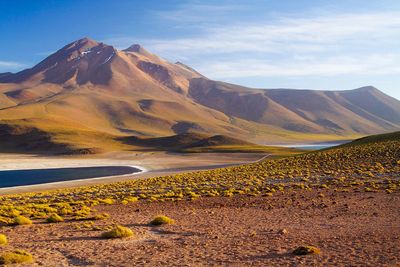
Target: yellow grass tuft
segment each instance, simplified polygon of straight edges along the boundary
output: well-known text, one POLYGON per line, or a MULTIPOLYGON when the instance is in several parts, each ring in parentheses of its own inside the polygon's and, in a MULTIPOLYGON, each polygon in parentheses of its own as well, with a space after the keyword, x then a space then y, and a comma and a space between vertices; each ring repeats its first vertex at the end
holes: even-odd
POLYGON ((21 215, 16 217, 15 216, 13 223, 13 225, 31 225, 33 222, 28 218, 21 215))
POLYGON ((95 220, 104 220, 110 218, 110 215, 107 213, 100 213, 102 214, 97 214, 92 218, 95 220))
POLYGON ((10 252, 6 252, 1 255, 0 256, 0 265, 16 264, 23 263, 32 263, 33 261, 33 256, 29 253, 22 250, 17 250, 10 252))
POLYGON ((168 217, 163 215, 160 215, 156 217, 149 223, 152 225, 157 226, 167 224, 174 224, 175 222, 174 220, 168 217))
POLYGON ((3 246, 8 244, 8 240, 6 236, 7 235, 1 234, 0 235, 0 246, 3 246))
POLYGON ((102 233, 101 237, 109 239, 110 238, 125 238, 133 236, 134 234, 132 230, 126 227, 118 225, 117 225, 114 227, 109 231, 102 233))
POLYGON ((62 222, 65 220, 62 217, 57 214, 53 213, 55 214, 51 214, 46 220, 46 222, 51 223, 55 223, 62 222))

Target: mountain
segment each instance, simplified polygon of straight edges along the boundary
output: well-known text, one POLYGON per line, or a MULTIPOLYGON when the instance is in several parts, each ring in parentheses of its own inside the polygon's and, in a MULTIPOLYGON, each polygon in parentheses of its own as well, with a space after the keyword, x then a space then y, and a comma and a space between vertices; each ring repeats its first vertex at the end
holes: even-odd
POLYGON ((171 63, 135 44, 124 50, 118 50, 111 46, 85 37, 65 46, 33 67, 17 73, 0 73, 0 137, 0 150, 7 143, 8 150, 38 150, 32 144, 40 141, 46 143, 45 147, 71 151, 85 151, 133 149, 121 140, 125 137, 145 138, 178 135, 190 132, 209 135, 226 135, 253 142, 268 144, 273 143, 345 139, 400 129, 400 102, 372 87, 367 87, 345 91, 324 91, 281 89, 254 89, 211 80, 181 62, 171 63))
POLYGON ((191 82, 189 93, 197 102, 230 115, 250 121, 277 126, 287 130, 312 133, 322 133, 326 132, 339 134, 352 133, 369 134, 398 128, 400 124, 400 101, 388 96, 371 86, 345 91, 328 91, 306 90, 280 89, 258 90, 220 82, 208 80, 203 78, 193 78, 191 82))

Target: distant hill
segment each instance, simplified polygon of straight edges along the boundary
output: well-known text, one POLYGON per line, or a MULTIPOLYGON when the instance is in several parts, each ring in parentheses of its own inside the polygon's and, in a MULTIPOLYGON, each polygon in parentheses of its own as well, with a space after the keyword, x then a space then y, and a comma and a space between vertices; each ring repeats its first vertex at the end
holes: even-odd
POLYGON ((255 144, 227 136, 221 135, 209 136, 204 134, 192 133, 185 133, 171 136, 154 138, 149 138, 127 137, 121 138, 121 142, 122 141, 127 144, 147 148, 145 149, 168 150, 183 150, 189 148, 207 147, 214 146, 219 146, 228 145, 232 146, 247 145, 255 145, 255 144))
POLYGON ((191 82, 189 93, 197 102, 235 117, 264 124, 277 126, 283 129, 291 131, 313 133, 331 133, 335 134, 352 133, 369 134, 391 129, 398 129, 400 122, 400 101, 384 94, 377 89, 371 86, 345 91, 326 91, 282 89, 257 90, 235 85, 213 81, 202 78, 193 78, 191 82))
MULTIPOLYGON (((376 88, 370 86, 348 91, 324 91, 281 89, 254 89, 210 80, 182 62, 171 63, 135 44, 124 50, 118 50, 111 46, 86 38, 68 44, 33 67, 17 73, 0 73, 0 129, 27 127, 37 131, 53 144, 84 151, 133 149, 123 142, 124 138, 154 138, 192 133, 209 136, 221 135, 260 144, 315 141, 356 138, 365 135, 400 130, 400 101, 384 94, 376 88)), ((25 147, 19 143, 22 137, 9 131, 7 147, 25 147)), ((41 143, 32 139, 29 143, 41 143)), ((170 142, 183 142, 181 139, 170 142)), ((27 151, 32 146, 26 146, 27 151)))
POLYGON ((392 132, 394 133, 390 133, 375 135, 368 136, 361 138, 357 139, 347 144, 341 146, 347 146, 364 145, 380 143, 395 141, 396 142, 400 142, 400 132, 392 132))
POLYGON ((205 138, 188 146, 189 147, 205 147, 214 146, 235 145, 243 145, 241 146, 248 145, 254 145, 254 143, 248 142, 235 138, 230 137, 228 136, 220 135, 216 135, 206 138, 205 138))
POLYGON ((202 140, 208 136, 204 134, 192 133, 185 133, 181 134, 163 137, 149 138, 141 138, 134 136, 123 137, 119 139, 126 144, 140 147, 149 148, 153 150, 155 149, 160 150, 169 150, 173 149, 177 150, 191 145, 202 140))

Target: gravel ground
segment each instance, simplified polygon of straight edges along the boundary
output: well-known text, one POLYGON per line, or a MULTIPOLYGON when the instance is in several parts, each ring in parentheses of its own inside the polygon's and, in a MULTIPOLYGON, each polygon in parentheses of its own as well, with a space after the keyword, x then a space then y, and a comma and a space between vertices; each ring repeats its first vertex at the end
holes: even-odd
POLYGON ((400 193, 335 192, 330 189, 322 189, 314 192, 304 191, 277 193, 271 197, 234 196, 230 198, 218 197, 204 198, 191 201, 165 202, 118 204, 95 207, 100 212, 106 212, 112 215, 110 219, 95 222, 96 226, 101 227, 117 223, 131 228, 136 233, 134 238, 106 240, 98 238, 103 231, 80 228, 85 222, 68 221, 56 224, 36 223, 30 226, 3 227, 0 231, 9 237, 10 245, 0 250, 23 249, 33 253, 37 266, 230 266, 400 266, 400 193), (291 252, 300 245, 313 245, 321 249, 321 255, 294 256, 291 252), (176 220, 176 224, 157 227, 148 226, 148 223, 155 215, 164 214, 176 220))

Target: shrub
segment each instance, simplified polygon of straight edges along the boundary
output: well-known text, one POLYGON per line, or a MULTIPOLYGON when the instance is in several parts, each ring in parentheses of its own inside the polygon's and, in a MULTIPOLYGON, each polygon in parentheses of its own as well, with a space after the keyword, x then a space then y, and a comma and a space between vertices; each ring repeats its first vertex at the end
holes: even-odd
POLYGON ((224 191, 223 192, 223 196, 227 197, 231 197, 235 194, 230 190, 226 190, 224 191))
POLYGON ((110 205, 114 203, 114 200, 110 198, 105 198, 107 199, 99 199, 99 202, 102 204, 110 205))
POLYGON ((137 202, 139 199, 136 197, 126 197, 126 199, 125 197, 123 201, 130 202, 137 202))
POLYGON ((92 209, 86 206, 82 206, 80 210, 75 211, 73 215, 75 215, 77 217, 85 217, 90 214, 91 210, 92 209))
POLYGON ((102 214, 97 214, 92 218, 95 220, 104 220, 110 218, 110 215, 107 213, 100 213, 102 214))
POLYGON ((5 245, 9 244, 8 243, 7 237, 3 234, 0 234, 0 246, 5 245))
POLYGON ((101 237, 104 238, 125 238, 130 237, 134 235, 132 230, 126 227, 120 226, 121 225, 117 225, 114 227, 109 231, 102 233, 101 237))
POLYGON ((34 212, 36 213, 32 214, 32 217, 35 219, 39 219, 46 218, 47 214, 44 212, 34 212))
POLYGON ((64 208, 61 208, 58 212, 58 214, 63 215, 69 215, 73 213, 73 212, 72 208, 62 207, 64 208))
POLYGON ((15 216, 13 223, 13 225, 31 225, 32 223, 32 221, 28 218, 21 215, 16 217, 15 216))
POLYGON ((62 217, 57 214, 53 213, 55 214, 51 214, 46 220, 46 222, 51 223, 63 222, 65 220, 62 217))
POLYGON ((294 255, 303 255, 316 254, 320 254, 321 252, 319 248, 312 246, 308 245, 310 246, 301 246, 295 249, 293 252, 294 255))
POLYGON ((174 224, 175 222, 174 220, 168 217, 163 215, 160 215, 156 217, 149 223, 152 225, 157 226, 165 224, 174 224))
POLYGON ((12 224, 13 220, 11 218, 1 217, 0 215, 0 226, 7 225, 8 225, 12 224))
POLYGON ((386 193, 390 194, 393 193, 393 190, 389 189, 385 189, 386 193))
POLYGON ((33 258, 31 254, 22 250, 17 250, 10 252, 6 252, 1 255, 0 256, 0 265, 16 264, 21 263, 29 263, 33 262, 33 258))
POLYGON ((189 197, 190 200, 194 200, 200 197, 200 195, 194 192, 190 192, 188 193, 189 197))
POLYGON ((88 221, 90 222, 86 222, 81 225, 82 228, 93 228, 94 224, 94 222, 92 221, 88 221))

